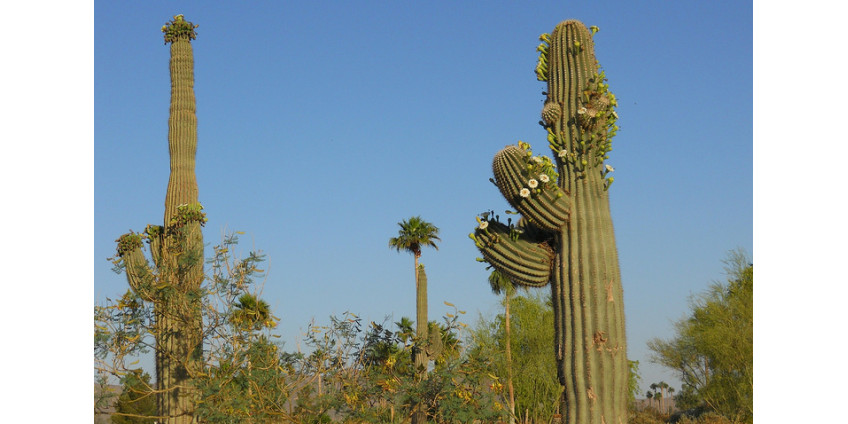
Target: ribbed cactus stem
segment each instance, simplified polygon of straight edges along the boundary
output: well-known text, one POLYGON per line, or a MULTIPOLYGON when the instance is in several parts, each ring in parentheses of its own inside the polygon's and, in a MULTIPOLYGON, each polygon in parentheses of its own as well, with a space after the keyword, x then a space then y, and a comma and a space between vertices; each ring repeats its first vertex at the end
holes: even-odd
POLYGON ((169 129, 168 135, 170 159, 170 175, 165 202, 165 211, 164 222, 168 223, 177 212, 177 205, 198 203, 198 190, 195 172, 195 161, 197 146, 197 129, 196 104, 194 90, 193 55, 192 47, 187 36, 180 36, 170 46, 171 99, 168 125, 169 129))
POLYGON ((177 15, 162 28, 166 44, 170 43, 170 62, 171 94, 168 139, 171 171, 165 198, 164 225, 149 225, 144 234, 148 241, 154 265, 151 269, 141 250, 141 236, 130 234, 119 238, 118 256, 125 266, 129 285, 143 300, 153 302, 155 315, 154 330, 157 385, 157 413, 161 418, 157 422, 172 424, 185 424, 197 422, 193 416, 198 399, 196 391, 192 386, 192 377, 198 370, 202 354, 201 315, 198 292, 203 280, 203 242, 201 230, 205 217, 199 204, 195 167, 197 143, 197 123, 195 105, 192 40, 196 26, 177 15))
POLYGON ((483 254, 486 261, 493 265, 512 280, 524 286, 540 287, 546 285, 550 279, 554 252, 544 240, 534 239, 532 234, 526 233, 522 227, 510 227, 496 221, 481 221, 481 225, 476 229, 475 233, 470 235, 475 241, 483 254))
POLYGON ((592 35, 581 22, 571 20, 560 23, 550 35, 543 35, 536 75, 539 80, 547 81, 547 96, 542 112, 542 121, 556 164, 556 172, 558 192, 548 189, 516 196, 533 165, 521 151, 530 149, 526 143, 504 149, 496 155, 493 167, 496 184, 508 202, 522 214, 523 232, 516 238, 513 228, 497 222, 478 220, 481 224, 472 236, 485 261, 521 285, 542 285, 539 265, 548 265, 555 319, 555 346, 559 380, 563 387, 560 409, 563 415, 563 424, 615 424, 627 422, 627 395, 629 368, 626 356, 623 297, 608 195, 611 167, 605 164, 616 129, 615 96, 610 92, 595 57, 592 35), (551 250, 548 262, 531 260, 545 257, 538 252, 542 248, 551 250))
POLYGON ((560 380, 564 387, 562 409, 566 423, 610 423, 627 422, 626 397, 629 372, 624 328, 623 295, 603 163, 602 159, 609 147, 609 140, 614 133, 614 97, 609 93, 599 73, 591 34, 583 24, 577 21, 567 21, 558 25, 551 35, 550 64, 548 83, 548 102, 559 104, 563 112, 552 127, 564 149, 573 154, 574 162, 559 161, 560 187, 570 193, 573 200, 570 219, 558 236, 561 246, 553 282, 554 304, 560 316, 556 321, 556 334, 560 380))
MULTIPOLYGON (((195 168, 197 141, 196 101, 194 92, 193 51, 188 34, 177 34, 170 43, 170 59, 171 93, 168 138, 171 170, 166 194, 164 220, 167 232, 178 220, 181 206, 198 205, 198 192, 195 168)), ((163 388, 172 389, 162 397, 162 410, 171 417, 167 422, 172 424, 193 423, 193 411, 198 398, 189 380, 196 369, 201 347, 201 319, 199 305, 164 301, 159 304, 157 309, 163 335, 164 349, 158 349, 157 373, 163 388)), ((183 295, 199 288, 203 278, 203 244, 199 221, 189 221, 181 227, 183 237, 166 233, 165 245, 169 252, 177 252, 197 259, 186 265, 178 263, 179 258, 175 255, 168 258, 167 264, 172 285, 183 295)))
MULTIPOLYGON (((425 344, 429 341, 428 330, 428 312, 427 289, 427 278, 423 263, 419 264, 417 270, 416 314, 416 335, 420 344, 425 344)), ((415 351, 414 359, 415 369, 426 371, 429 360, 426 350, 423 346, 418 346, 415 351)))

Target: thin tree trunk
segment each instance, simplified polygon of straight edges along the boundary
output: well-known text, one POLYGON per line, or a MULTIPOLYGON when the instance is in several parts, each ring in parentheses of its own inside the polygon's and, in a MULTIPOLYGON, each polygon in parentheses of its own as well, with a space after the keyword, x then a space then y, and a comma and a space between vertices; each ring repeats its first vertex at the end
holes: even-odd
POLYGON ((515 404, 513 382, 512 359, 511 352, 511 336, 510 313, 510 294, 507 290, 506 294, 505 305, 506 344, 506 349, 508 380, 508 389, 510 413, 510 424, 514 424, 515 408, 515 404))

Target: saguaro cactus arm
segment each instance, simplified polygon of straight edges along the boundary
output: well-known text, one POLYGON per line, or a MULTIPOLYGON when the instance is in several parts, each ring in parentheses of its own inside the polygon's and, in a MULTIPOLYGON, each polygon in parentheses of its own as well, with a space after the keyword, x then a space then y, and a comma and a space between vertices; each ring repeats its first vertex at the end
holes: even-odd
POLYGON ((531 220, 539 227, 550 230, 557 230, 564 225, 569 216, 570 208, 570 198, 555 184, 558 176, 554 170, 552 162, 546 156, 533 156, 527 143, 520 142, 518 147, 514 146, 508 146, 496 154, 493 163, 493 171, 495 178, 495 183, 506 200, 525 217, 531 220))
POLYGON ((547 241, 535 234, 517 226, 508 226, 494 220, 482 220, 478 219, 480 223, 475 232, 469 235, 473 240, 483 255, 485 261, 491 264, 518 284, 533 287, 541 287, 548 283, 551 275, 554 253, 547 241))
POLYGON ((118 243, 117 250, 117 256, 112 260, 116 265, 123 266, 127 277, 128 283, 135 293, 141 298, 146 301, 152 302, 154 299, 154 287, 155 277, 145 256, 142 249, 142 235, 131 232, 119 237, 116 241, 118 243))

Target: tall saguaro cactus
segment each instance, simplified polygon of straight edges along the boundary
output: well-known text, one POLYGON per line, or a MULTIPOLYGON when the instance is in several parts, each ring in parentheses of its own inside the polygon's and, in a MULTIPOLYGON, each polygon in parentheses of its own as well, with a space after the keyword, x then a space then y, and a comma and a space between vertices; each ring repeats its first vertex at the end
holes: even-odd
POLYGON ((155 316, 154 331, 157 386, 157 412, 162 423, 179 424, 196 422, 193 416, 197 395, 191 384, 191 377, 198 371, 202 353, 200 287, 203 280, 203 241, 200 227, 207 221, 199 203, 195 167, 197 135, 196 105, 194 91, 193 52, 190 40, 194 39, 196 26, 177 15, 162 28, 166 44, 170 43, 170 62, 171 92, 168 140, 171 170, 165 198, 164 226, 148 225, 143 234, 129 233, 119 237, 117 262, 124 266, 130 287, 145 301, 153 303, 155 316), (147 239, 153 263, 152 267, 142 252, 142 239, 147 239))
POLYGON ((552 33, 541 35, 540 56, 536 71, 537 79, 548 82, 541 124, 547 131, 547 139, 555 160, 533 155, 527 142, 506 147, 495 156, 493 164, 494 182, 508 202, 522 214, 516 224, 510 220, 505 224, 487 214, 477 218, 479 225, 471 237, 483 255, 483 259, 518 285, 539 287, 550 283, 555 317, 555 352, 560 383, 563 387, 560 409, 564 423, 597 424, 625 423, 629 372, 626 350, 623 295, 608 196, 613 168, 606 164, 616 130, 615 96, 609 92, 605 77, 595 58, 592 36, 598 28, 587 29, 581 22, 570 20, 559 23, 552 33))

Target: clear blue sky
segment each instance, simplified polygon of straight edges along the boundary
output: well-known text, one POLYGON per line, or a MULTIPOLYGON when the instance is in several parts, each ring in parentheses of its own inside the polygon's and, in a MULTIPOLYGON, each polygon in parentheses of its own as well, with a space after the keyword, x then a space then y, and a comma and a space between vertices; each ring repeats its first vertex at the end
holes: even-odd
POLYGON ((291 350, 311 319, 327 323, 328 316, 349 310, 368 320, 414 316, 413 257, 387 248, 400 220, 417 214, 441 228, 440 250, 425 249, 422 259, 428 270, 431 320, 449 312, 445 300, 467 311, 470 325, 480 313, 488 317, 500 311, 499 299, 489 291, 486 270, 468 236, 479 212, 509 208, 489 179, 491 159, 500 148, 522 139, 548 155, 544 131, 538 124, 545 86, 534 77, 537 37, 568 18, 601 28, 595 39, 597 56, 619 101, 620 131, 613 144, 610 163, 617 169, 610 195, 624 289, 630 359, 640 361, 645 386, 663 379, 680 389, 674 374, 648 362, 647 339, 671 336, 672 322, 687 313, 687 297, 724 278, 722 260, 729 250, 741 247, 753 256, 752 6, 743 2, 684 2, 654 1, 586 2, 567 6, 564 2, 220 2, 94 2, 94 302, 121 294, 127 287, 124 276, 114 274, 106 258, 114 254, 116 236, 161 221, 168 174, 167 125, 169 95, 168 50, 158 29, 177 12, 200 26, 194 47, 198 129, 197 171, 200 197, 208 215, 204 241, 216 245, 225 231, 243 231, 242 250, 260 249, 268 259, 263 295, 281 321, 278 332, 291 350))

